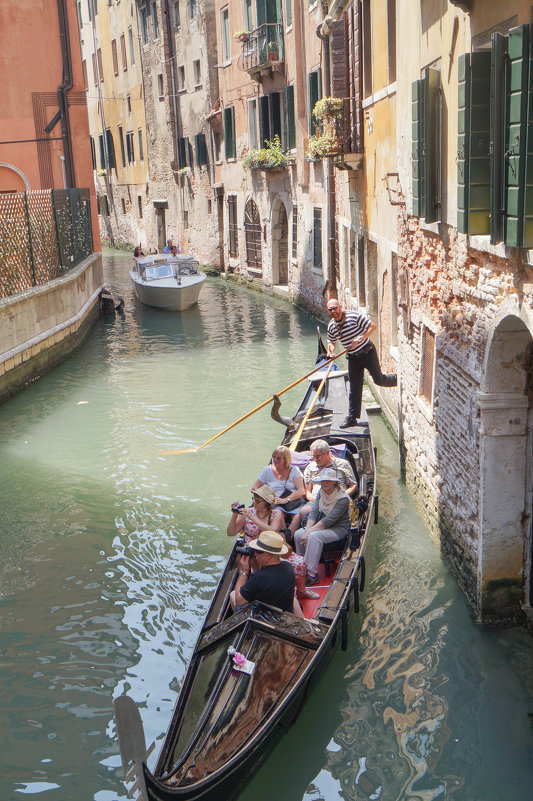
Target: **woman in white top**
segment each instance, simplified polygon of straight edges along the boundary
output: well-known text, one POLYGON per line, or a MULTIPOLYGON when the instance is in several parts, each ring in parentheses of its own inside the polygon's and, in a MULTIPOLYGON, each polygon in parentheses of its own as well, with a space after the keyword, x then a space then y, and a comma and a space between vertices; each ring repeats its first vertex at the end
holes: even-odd
POLYGON ((292 454, 287 446, 279 446, 272 452, 272 463, 262 470, 252 488, 252 492, 265 484, 272 488, 276 494, 275 504, 283 510, 287 502, 305 498, 306 491, 303 479, 303 475, 298 467, 292 464, 292 454), (287 490, 290 491, 284 495, 287 490))

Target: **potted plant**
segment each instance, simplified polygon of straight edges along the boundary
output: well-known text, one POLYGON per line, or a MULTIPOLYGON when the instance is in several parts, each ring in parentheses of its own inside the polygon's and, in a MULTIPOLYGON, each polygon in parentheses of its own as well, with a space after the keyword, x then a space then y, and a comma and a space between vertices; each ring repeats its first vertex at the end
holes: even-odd
POLYGON ((279 61, 279 49, 277 41, 270 41, 267 46, 268 57, 269 61, 279 61))
POLYGON ((343 108, 343 99, 334 97, 327 96, 320 99, 315 105, 313 111, 314 117, 318 120, 324 121, 338 119, 342 118, 343 108))
POLYGON ((268 170, 283 169, 294 161, 283 149, 279 135, 275 135, 272 141, 265 141, 265 147, 251 150, 242 158, 242 163, 245 169, 261 169, 268 170))
POLYGON ((320 133, 318 130, 315 135, 310 137, 307 148, 306 155, 312 160, 320 160, 332 156, 340 155, 343 151, 343 144, 341 139, 330 132, 320 133))
POLYGON ((242 42, 246 42, 251 31, 243 29, 235 32, 233 35, 235 39, 242 42))

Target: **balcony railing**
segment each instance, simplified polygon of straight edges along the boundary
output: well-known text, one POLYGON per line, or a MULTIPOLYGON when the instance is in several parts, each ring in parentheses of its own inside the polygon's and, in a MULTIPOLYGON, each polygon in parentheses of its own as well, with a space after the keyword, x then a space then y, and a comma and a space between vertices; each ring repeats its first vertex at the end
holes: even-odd
POLYGON ((278 64, 284 60, 284 48, 283 27, 281 23, 265 23, 250 33, 247 38, 243 43, 243 60, 244 70, 250 73, 261 71, 266 68, 278 64))

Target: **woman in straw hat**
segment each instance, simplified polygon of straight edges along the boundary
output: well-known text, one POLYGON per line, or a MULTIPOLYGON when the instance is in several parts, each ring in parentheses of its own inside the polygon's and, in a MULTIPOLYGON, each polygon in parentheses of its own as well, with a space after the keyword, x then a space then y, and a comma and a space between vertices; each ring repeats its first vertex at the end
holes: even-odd
POLYGON ((310 512, 305 528, 300 528, 295 534, 295 545, 297 553, 304 556, 307 566, 307 574, 306 585, 313 586, 319 583, 318 566, 324 544, 342 539, 349 531, 350 527, 349 508, 350 500, 340 483, 340 476, 335 468, 325 467, 313 481, 320 484, 320 489, 310 512))
MULTIPOLYGON (((269 486, 264 485, 252 490, 253 504, 250 508, 239 508, 238 500, 232 504, 232 514, 227 527, 227 536, 234 536, 242 532, 246 545, 256 538, 264 531, 268 530, 278 533, 282 532, 285 527, 284 514, 278 509, 273 509, 273 505, 276 501, 276 494, 269 486)), ((296 554, 288 545, 287 550, 283 556, 292 566, 294 571, 298 598, 306 598, 315 599, 320 596, 305 586, 307 566, 303 557, 296 554)), ((281 534, 285 543, 285 536, 281 534)))

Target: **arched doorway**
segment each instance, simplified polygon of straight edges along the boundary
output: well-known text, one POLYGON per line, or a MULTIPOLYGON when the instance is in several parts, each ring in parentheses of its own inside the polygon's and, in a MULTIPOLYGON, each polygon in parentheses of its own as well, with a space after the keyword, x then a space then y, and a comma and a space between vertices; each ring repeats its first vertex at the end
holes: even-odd
POLYGON ((274 284, 285 286, 288 284, 288 218, 284 203, 280 199, 277 205, 273 210, 272 217, 272 279, 274 284))
POLYGON ((245 222, 246 260, 248 268, 256 271, 262 274, 261 232, 261 224, 259 212, 257 206, 253 200, 249 199, 245 207, 245 222))
POLYGON ((531 332, 518 316, 508 315, 500 321, 489 340, 479 401, 480 415, 480 535, 478 547, 478 593, 480 613, 483 620, 517 617, 523 605, 530 606, 532 601, 531 572, 531 549, 532 529, 531 525, 532 461, 528 419, 531 415, 531 403, 527 392, 533 385, 533 357, 531 332))

